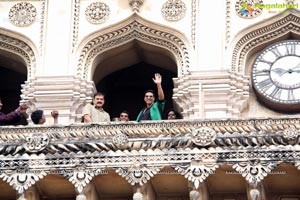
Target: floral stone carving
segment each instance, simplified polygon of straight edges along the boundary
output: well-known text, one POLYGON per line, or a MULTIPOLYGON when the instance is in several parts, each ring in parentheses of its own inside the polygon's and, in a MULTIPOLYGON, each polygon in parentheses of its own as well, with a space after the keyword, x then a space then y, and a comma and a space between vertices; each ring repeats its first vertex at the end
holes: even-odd
POLYGON ((174 21, 182 19, 185 15, 186 11, 186 8, 185 3, 180 0, 169 0, 165 3, 164 3, 162 8, 161 11, 162 14, 165 19, 170 21, 174 21))
POLYGON ((110 14, 110 9, 107 4, 100 2, 95 2, 91 4, 86 8, 85 13, 87 20, 91 23, 97 24, 105 22, 108 18, 110 14))
POLYGON ((36 9, 32 4, 25 2, 21 2, 23 3, 18 3, 16 4, 10 9, 9 16, 10 21, 15 25, 21 27, 30 25, 35 21, 37 13, 36 9))
POLYGON ((26 142, 23 145, 26 150, 27 151, 32 153, 41 151, 41 150, 45 149, 48 144, 49 144, 50 140, 48 136, 49 135, 44 135, 40 133, 35 133, 28 135, 25 139, 26 142))
POLYGON ((197 145, 202 146, 207 146, 211 144, 216 138, 216 133, 212 128, 206 127, 203 127, 193 130, 192 135, 193 135, 192 142, 197 145))

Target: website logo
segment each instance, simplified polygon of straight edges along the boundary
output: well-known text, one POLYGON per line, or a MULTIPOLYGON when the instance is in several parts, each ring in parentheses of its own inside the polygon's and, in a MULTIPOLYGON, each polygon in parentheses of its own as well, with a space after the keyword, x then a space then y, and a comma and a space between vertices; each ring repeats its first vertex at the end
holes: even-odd
POLYGON ((262 13, 263 9, 263 7, 257 6, 254 5, 263 5, 263 0, 238 0, 235 5, 235 8, 237 15, 243 18, 254 18, 258 16, 262 13))

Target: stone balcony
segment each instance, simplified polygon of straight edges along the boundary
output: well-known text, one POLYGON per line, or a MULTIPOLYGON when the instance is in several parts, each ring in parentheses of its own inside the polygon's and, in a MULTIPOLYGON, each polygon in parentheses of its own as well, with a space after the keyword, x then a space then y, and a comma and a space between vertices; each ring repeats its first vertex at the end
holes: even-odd
POLYGON ((0 199, 55 200, 79 199, 96 200, 125 200, 129 199, 140 200, 148 199, 169 200, 184 200, 188 199, 199 200, 222 200, 226 199, 235 200, 279 200, 300 199, 300 157, 299 138, 300 120, 296 118, 279 118, 265 119, 236 119, 192 120, 160 121, 131 122, 125 123, 117 122, 90 124, 80 124, 40 126, 0 127, 0 186, 0 199))

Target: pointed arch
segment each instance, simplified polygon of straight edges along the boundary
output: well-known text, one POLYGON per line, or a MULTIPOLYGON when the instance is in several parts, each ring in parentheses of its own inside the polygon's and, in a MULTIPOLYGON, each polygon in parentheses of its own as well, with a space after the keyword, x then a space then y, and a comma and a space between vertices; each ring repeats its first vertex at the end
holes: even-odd
POLYGON ((170 52, 178 68, 178 76, 181 76, 189 71, 190 61, 190 53, 192 50, 188 41, 183 34, 179 33, 177 30, 157 25, 140 17, 136 12, 131 17, 119 23, 92 34, 82 41, 77 50, 78 59, 77 70, 76 72, 78 76, 84 79, 91 79, 91 70, 93 62, 98 55, 108 50, 125 44, 131 41, 136 40, 140 41, 144 43, 163 48, 170 52))
POLYGON ((34 77, 37 63, 37 53, 36 49, 31 41, 25 36, 18 33, 16 33, 6 29, 0 28, 0 51, 6 52, 8 55, 22 63, 27 67, 27 79, 33 78, 34 77))
POLYGON ((268 20, 263 21, 246 28, 235 38, 237 38, 234 42, 233 48, 231 52, 232 57, 231 58, 231 70, 234 72, 245 73, 245 69, 247 59, 253 50, 261 46, 266 46, 271 43, 278 40, 283 37, 291 33, 298 35, 300 35, 300 12, 295 9, 287 9, 287 10, 275 16, 268 20))

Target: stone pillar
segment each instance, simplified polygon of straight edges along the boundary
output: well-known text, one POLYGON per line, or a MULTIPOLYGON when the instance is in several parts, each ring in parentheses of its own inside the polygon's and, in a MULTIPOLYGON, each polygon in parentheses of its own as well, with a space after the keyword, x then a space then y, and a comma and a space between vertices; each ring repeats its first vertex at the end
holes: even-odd
POLYGON ((37 185, 34 185, 30 187, 25 193, 25 199, 30 200, 41 200, 41 197, 39 192, 36 186, 37 185))
POLYGON ((82 108, 86 103, 90 103, 95 89, 94 83, 91 81, 87 81, 77 78, 70 76, 57 76, 47 77, 37 77, 34 79, 28 81, 23 85, 22 94, 21 96, 23 101, 28 103, 29 108, 28 110, 28 114, 31 114, 34 110, 39 109, 43 110, 47 120, 46 124, 53 124, 53 119, 51 116, 51 110, 58 110, 59 114, 58 123, 63 124, 76 122, 80 122, 82 108))
POLYGON ((101 200, 100 197, 99 197, 95 187, 93 183, 89 183, 83 190, 84 193, 86 197, 86 200, 101 200))
POLYGON ((153 188, 150 182, 147 183, 142 186, 134 186, 133 189, 134 193, 133 196, 133 200, 143 200, 156 199, 156 196, 153 188))
POLYGON ((261 182, 257 184, 257 187, 252 187, 254 186, 248 183, 247 184, 247 199, 250 200, 267 200, 266 195, 265 188, 263 182, 261 182))
POLYGON ((201 183, 198 189, 195 188, 193 182, 188 181, 190 182, 188 183, 190 192, 189 194, 190 198, 190 200, 209 200, 209 193, 205 182, 201 183))

